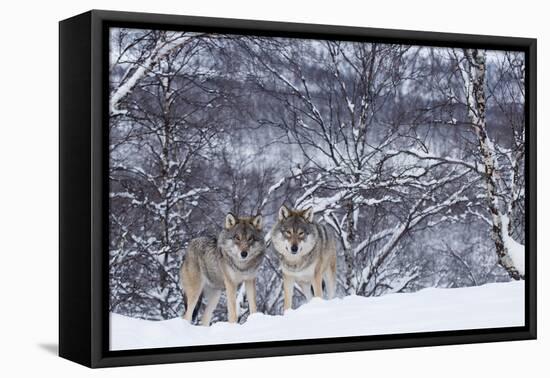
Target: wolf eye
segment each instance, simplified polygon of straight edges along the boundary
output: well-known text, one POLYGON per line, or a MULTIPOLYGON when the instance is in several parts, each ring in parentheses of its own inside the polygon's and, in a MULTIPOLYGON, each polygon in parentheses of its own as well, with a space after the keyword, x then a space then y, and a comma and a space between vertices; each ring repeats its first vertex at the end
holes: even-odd
POLYGON ((237 241, 241 241, 239 240, 241 239, 239 235, 235 235, 234 237, 237 241))
POLYGON ((290 236, 291 234, 292 233, 288 230, 284 230, 283 232, 286 236, 290 236))
POLYGON ((254 237, 253 236, 249 236, 247 240, 249 242, 253 241, 254 239, 254 237))
POLYGON ((298 236, 302 237, 303 235, 304 237, 304 232, 303 231, 299 231, 298 234, 298 236))

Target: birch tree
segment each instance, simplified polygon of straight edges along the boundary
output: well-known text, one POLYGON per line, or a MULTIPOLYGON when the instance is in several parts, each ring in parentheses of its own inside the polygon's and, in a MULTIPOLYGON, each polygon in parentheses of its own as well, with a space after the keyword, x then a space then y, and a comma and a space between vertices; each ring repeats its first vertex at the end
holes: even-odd
MULTIPOLYGON (((118 298, 111 298, 114 308, 128 300, 122 293, 132 294, 132 301, 148 303, 150 315, 155 307, 160 318, 174 317, 181 309, 181 291, 178 280, 178 271, 186 244, 201 227, 205 227, 210 222, 201 218, 201 213, 209 211, 206 207, 213 189, 208 176, 204 175, 204 160, 217 148, 226 118, 225 92, 212 89, 216 77, 212 68, 201 63, 196 57, 205 47, 200 40, 177 46, 173 45, 180 40, 173 36, 167 42, 161 37, 162 45, 171 49, 157 51, 158 41, 153 44, 152 52, 137 55, 156 56, 155 63, 148 66, 146 74, 133 82, 131 89, 123 95, 125 111, 111 118, 110 137, 111 227, 113 244, 111 266, 116 284, 130 286, 118 288, 118 298), (199 112, 204 108, 214 109, 207 113, 199 112)), ((131 79, 124 72, 122 82, 129 83, 131 79)), ((111 99, 119 93, 114 91, 111 99)))
POLYGON ((163 31, 122 29, 112 29, 111 40, 117 43, 111 43, 111 60, 109 68, 110 72, 123 71, 116 82, 111 81, 111 92, 109 98, 109 112, 111 117, 125 113, 127 111, 119 108, 120 104, 143 78, 150 74, 163 58, 172 51, 194 42, 207 35, 195 33, 163 31))
POLYGON ((491 231, 491 236, 494 242, 499 261, 513 279, 523 279, 525 274, 524 267, 524 246, 515 241, 510 235, 511 227, 511 217, 513 213, 514 202, 517 197, 517 175, 518 161, 517 157, 511 157, 512 169, 509 187, 512 192, 512 199, 507 205, 499 194, 499 187, 503 187, 499 181, 507 174, 499 171, 497 155, 497 148, 488 134, 486 115, 486 52, 478 49, 464 49, 460 67, 465 87, 465 92, 468 109, 468 116, 473 130, 477 138, 479 151, 484 169, 484 175, 486 186, 487 203, 490 215, 491 231))

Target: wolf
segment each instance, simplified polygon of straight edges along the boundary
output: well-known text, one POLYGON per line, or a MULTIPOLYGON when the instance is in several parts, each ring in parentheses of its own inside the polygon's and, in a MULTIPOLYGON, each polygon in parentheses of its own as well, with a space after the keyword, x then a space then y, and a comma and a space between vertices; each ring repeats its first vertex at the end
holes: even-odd
POLYGON ((271 231, 271 240, 275 250, 279 254, 283 276, 284 302, 284 310, 291 309, 294 283, 298 284, 308 300, 311 298, 311 286, 316 297, 323 297, 322 282, 325 281, 328 299, 334 298, 336 286, 336 240, 331 230, 325 226, 314 222, 313 208, 298 210, 290 209, 282 205, 278 213, 278 219, 271 231))
POLYGON ((236 294, 238 288, 244 281, 250 313, 256 312, 256 289, 255 282, 257 274, 265 254, 265 245, 261 214, 253 217, 238 217, 230 213, 225 216, 224 227, 217 237, 201 237, 193 239, 190 243, 180 271, 180 281, 187 300, 186 310, 183 316, 187 321, 191 321, 195 307, 201 294, 206 298, 207 303, 201 321, 201 325, 208 326, 213 312, 219 301, 222 291, 226 290, 228 315, 228 321, 234 324, 237 320, 237 311, 236 294))

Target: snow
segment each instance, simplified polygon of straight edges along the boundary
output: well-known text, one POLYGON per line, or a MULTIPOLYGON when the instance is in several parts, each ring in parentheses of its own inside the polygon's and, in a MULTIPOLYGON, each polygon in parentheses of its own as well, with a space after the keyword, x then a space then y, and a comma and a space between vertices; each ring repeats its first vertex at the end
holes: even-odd
POLYGON ((508 229, 509 219, 507 215, 501 215, 502 226, 503 232, 503 241, 506 248, 515 268, 516 268, 521 275, 525 275, 525 249, 524 245, 519 243, 512 238, 508 233, 508 229))
POLYGON ((352 114, 354 113, 354 109, 355 105, 347 98, 346 99, 348 108, 350 113, 352 114))
POLYGON ((118 350, 265 341, 324 338, 333 337, 388 334, 520 326, 524 326, 524 280, 505 283, 493 283, 482 286, 451 289, 431 288, 408 294, 398 293, 377 297, 350 296, 331 300, 314 299, 297 309, 288 311, 283 315, 252 314, 244 324, 216 323, 209 327, 194 326, 180 318, 162 321, 151 321, 131 318, 114 313, 110 314, 110 350, 118 350))
POLYGON ((261 208, 263 208, 266 204, 270 195, 283 185, 286 179, 286 177, 283 177, 269 188, 267 193, 260 207, 261 208))
POLYGON ((520 244, 510 237, 504 240, 509 254, 513 262, 515 267, 521 275, 525 275, 525 250, 524 245, 520 244))
MULTIPOLYGON (((337 192, 333 195, 329 197, 313 197, 308 200, 303 202, 302 206, 307 207, 311 206, 316 214, 317 213, 322 212, 336 205, 345 197, 348 192, 347 190, 342 190, 337 192)), ((295 203, 299 204, 306 195, 302 195, 302 197, 295 203)), ((308 191, 305 192, 308 193, 308 191)))

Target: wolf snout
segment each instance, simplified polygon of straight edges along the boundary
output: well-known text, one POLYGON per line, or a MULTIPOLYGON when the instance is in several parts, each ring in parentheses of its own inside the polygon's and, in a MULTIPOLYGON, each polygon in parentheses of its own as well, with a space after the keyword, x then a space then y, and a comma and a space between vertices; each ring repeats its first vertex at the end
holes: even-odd
POLYGON ((243 259, 247 257, 248 256, 248 252, 246 251, 241 251, 241 252, 240 254, 243 259))
POLYGON ((291 247, 291 251, 294 255, 295 254, 298 252, 298 246, 296 245, 292 245, 291 247))

